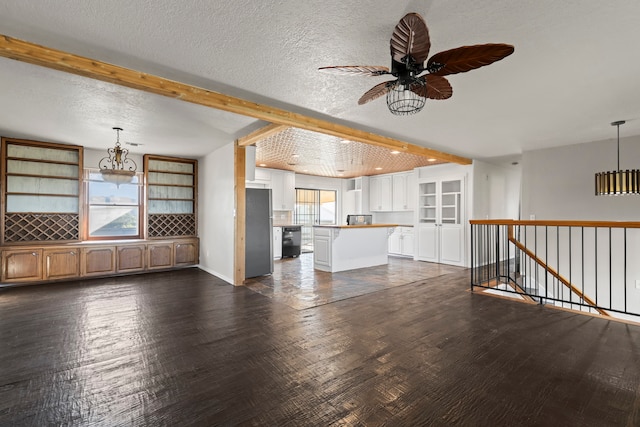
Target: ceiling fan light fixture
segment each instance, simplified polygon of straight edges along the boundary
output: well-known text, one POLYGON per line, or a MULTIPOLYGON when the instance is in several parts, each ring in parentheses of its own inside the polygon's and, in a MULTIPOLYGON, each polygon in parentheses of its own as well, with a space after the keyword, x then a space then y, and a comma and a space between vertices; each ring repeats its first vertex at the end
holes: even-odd
POLYGON ((626 122, 621 120, 613 122, 610 124, 617 127, 617 170, 613 171, 599 172, 595 174, 595 195, 619 195, 640 194, 640 170, 636 169, 632 170, 620 170, 620 152, 619 148, 620 142, 620 136, 619 127, 626 122))
POLYGON ((98 164, 103 180, 106 182, 112 183, 119 187, 119 185, 132 182, 136 172, 137 166, 135 162, 128 157, 129 150, 121 148, 119 137, 119 132, 124 129, 115 126, 114 129, 117 133, 117 139, 114 148, 107 149, 108 155, 100 160, 98 164))
POLYGON ((421 93, 426 93, 426 82, 421 79, 415 79, 409 84, 397 84, 390 88, 386 95, 387 106, 390 112, 395 115, 409 115, 418 113, 422 110, 426 102, 426 98, 418 94, 421 93))

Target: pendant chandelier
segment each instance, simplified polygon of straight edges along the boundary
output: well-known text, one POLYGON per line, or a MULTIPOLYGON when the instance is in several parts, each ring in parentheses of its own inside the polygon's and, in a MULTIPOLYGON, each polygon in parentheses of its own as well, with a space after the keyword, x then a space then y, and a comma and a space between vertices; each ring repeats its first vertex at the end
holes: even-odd
POLYGON ((604 172, 595 173, 595 195, 613 195, 640 194, 640 170, 620 170, 620 136, 619 127, 626 122, 621 120, 613 122, 610 124, 617 127, 617 167, 616 171, 604 172))
POLYGON ((108 156, 101 159, 98 165, 100 169, 101 174, 104 181, 115 184, 118 188, 120 184, 131 183, 136 172, 137 166, 135 162, 127 157, 128 153, 128 149, 122 149, 119 140, 119 132, 124 129, 115 126, 113 129, 117 131, 117 139, 114 148, 107 149, 108 156))

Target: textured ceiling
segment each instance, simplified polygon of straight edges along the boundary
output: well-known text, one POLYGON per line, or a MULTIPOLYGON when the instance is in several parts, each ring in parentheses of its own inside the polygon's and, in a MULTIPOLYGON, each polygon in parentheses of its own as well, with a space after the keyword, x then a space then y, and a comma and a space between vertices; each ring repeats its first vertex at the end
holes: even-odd
POLYGON ((419 167, 444 163, 436 159, 404 153, 389 149, 330 136, 296 128, 288 128, 256 143, 256 164, 263 167, 287 170, 305 174, 332 177, 342 177, 347 178, 405 171, 419 167))
MULTIPOLYGON (((442 151, 473 158, 516 155, 525 150, 615 138, 609 123, 620 119, 628 120, 622 136, 640 135, 640 55, 635 54, 640 36, 640 1, 620 0, 615 3, 591 0, 517 2, 512 0, 408 0, 388 1, 326 0, 258 2, 249 0, 219 1, 43 0, 39 1, 5 0, 0 3, 0 32, 20 39, 251 100, 324 119, 442 151), (480 69, 450 77, 454 97, 444 101, 429 101, 421 114, 405 117, 391 116, 382 99, 358 107, 357 100, 365 91, 386 78, 338 76, 317 72, 318 67, 337 65, 389 65, 389 39, 394 26, 408 11, 422 14, 430 30, 431 54, 460 46, 483 43, 509 43, 515 45, 515 53, 502 61, 480 69)), ((104 149, 113 142, 112 126, 125 128, 121 139, 145 144, 140 152, 199 156, 264 125, 254 120, 83 79, 4 59, 0 61, 0 132, 6 135, 73 143, 104 149)))

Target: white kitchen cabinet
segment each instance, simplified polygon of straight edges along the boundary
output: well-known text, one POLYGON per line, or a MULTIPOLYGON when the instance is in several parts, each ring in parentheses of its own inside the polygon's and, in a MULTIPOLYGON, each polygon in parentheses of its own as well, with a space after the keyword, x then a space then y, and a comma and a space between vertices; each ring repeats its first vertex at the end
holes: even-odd
POLYGON ((402 172, 404 173, 392 174, 392 211, 413 211, 415 208, 415 197, 416 191, 414 173, 412 172, 402 172))
POLYGON ((293 211, 295 206, 295 176, 294 172, 277 170, 272 170, 271 173, 270 187, 272 190, 272 209, 278 211, 293 211))
POLYGON ((414 235, 414 231, 413 227, 402 227, 403 229, 402 233, 401 248, 401 255, 413 257, 414 255, 414 241, 415 243, 414 235))
POLYGON ((418 183, 419 192, 418 197, 418 218, 417 233, 418 241, 416 259, 426 261, 455 265, 464 266, 465 262, 464 253, 465 243, 464 212, 464 188, 465 182, 464 177, 453 177, 440 179, 421 179, 418 183))
POLYGON ((273 227, 273 258, 276 259, 281 259, 282 257, 282 227, 273 227))
POLYGON ((346 214, 367 214, 370 212, 369 207, 369 177, 359 177, 346 180, 343 195, 343 212, 346 214))
POLYGON ((388 253, 391 255, 398 255, 410 257, 413 257, 414 253, 414 242, 413 227, 401 226, 395 228, 394 232, 389 237, 389 244, 388 253))
POLYGON ((262 168, 255 168, 255 176, 253 180, 246 180, 245 183, 246 188, 271 188, 271 170, 262 168))
POLYGON ((369 181, 370 189, 370 211, 392 211, 392 175, 379 175, 371 177, 369 181))

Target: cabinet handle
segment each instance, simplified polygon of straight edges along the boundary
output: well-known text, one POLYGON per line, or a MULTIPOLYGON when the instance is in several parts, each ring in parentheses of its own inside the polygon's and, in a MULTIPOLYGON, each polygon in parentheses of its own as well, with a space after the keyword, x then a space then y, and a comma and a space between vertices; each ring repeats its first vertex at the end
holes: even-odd
POLYGON ((33 252, 32 253, 31 255, 33 256, 37 256, 37 253, 33 252))
POLYGON ((70 254, 75 256, 77 254, 73 251, 71 251, 70 254))
POLYGON ((178 248, 179 248, 183 245, 179 244, 175 247, 178 248))

